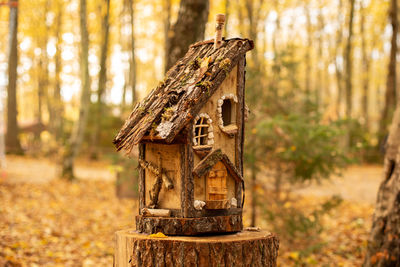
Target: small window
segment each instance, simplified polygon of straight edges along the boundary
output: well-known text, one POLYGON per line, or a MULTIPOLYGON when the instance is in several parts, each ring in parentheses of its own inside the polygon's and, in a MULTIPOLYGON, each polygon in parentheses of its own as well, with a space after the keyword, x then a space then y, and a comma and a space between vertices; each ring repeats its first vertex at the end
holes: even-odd
POLYGON ((207 118, 203 117, 201 117, 196 121, 195 128, 194 137, 197 145, 207 145, 208 143, 208 131, 209 125, 207 122, 207 118))
POLYGON ((211 148, 214 142, 214 139, 212 121, 208 114, 204 113, 200 113, 202 114, 197 115, 194 121, 193 130, 193 144, 196 148, 196 146, 200 146, 202 148, 211 148))
POLYGON ((218 125, 220 129, 231 137, 233 137, 236 132, 237 134, 238 126, 236 125, 237 121, 236 115, 237 109, 237 105, 238 101, 236 96, 233 94, 225 94, 218 100, 217 104, 217 108, 218 116, 219 120, 218 125))
POLYGON ((230 99, 225 99, 223 102, 222 108, 222 112, 223 126, 226 126, 231 124, 232 122, 232 103, 230 99))

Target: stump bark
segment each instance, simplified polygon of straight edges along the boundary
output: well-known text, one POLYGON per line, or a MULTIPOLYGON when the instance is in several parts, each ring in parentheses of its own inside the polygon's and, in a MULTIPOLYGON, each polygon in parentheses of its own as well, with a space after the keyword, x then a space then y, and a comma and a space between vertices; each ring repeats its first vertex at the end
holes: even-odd
POLYGON ((192 267, 217 266, 276 266, 276 262, 278 254, 279 242, 277 236, 266 231, 243 231, 238 233, 232 234, 205 236, 171 236, 163 238, 151 237, 147 234, 143 234, 131 229, 116 232, 116 243, 114 259, 114 267, 151 266, 188 266, 192 267))

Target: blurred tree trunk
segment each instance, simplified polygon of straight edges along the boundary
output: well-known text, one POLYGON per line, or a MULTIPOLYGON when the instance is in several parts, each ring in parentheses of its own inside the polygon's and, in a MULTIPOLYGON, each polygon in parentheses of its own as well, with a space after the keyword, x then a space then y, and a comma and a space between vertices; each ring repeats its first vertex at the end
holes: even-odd
POLYGON ((304 58, 305 64, 305 91, 306 101, 305 103, 306 111, 310 111, 311 105, 310 107, 311 101, 311 90, 312 92, 311 85, 312 63, 311 55, 312 45, 312 28, 309 3, 310 2, 306 1, 304 9, 305 9, 306 25, 307 39, 307 43, 305 49, 305 54, 304 58))
POLYGON ((18 42, 17 38, 18 26, 18 1, 11 1, 9 17, 9 37, 8 70, 7 105, 7 122, 6 145, 6 151, 9 153, 13 153, 18 154, 22 153, 22 149, 20 143, 18 133, 19 135, 19 131, 17 121, 17 76, 18 54, 18 42))
POLYGON ((396 89, 397 85, 396 68, 397 46, 398 24, 398 14, 397 16, 398 8, 398 4, 396 0, 391 0, 391 5, 389 11, 389 17, 391 22, 392 30, 391 49, 388 70, 385 98, 382 115, 380 122, 379 133, 379 138, 381 142, 387 134, 387 129, 395 107, 396 105, 396 89))
POLYGON ((237 0, 236 3, 237 6, 236 9, 238 13, 238 29, 241 37, 245 35, 244 24, 245 24, 244 22, 243 11, 240 3, 242 2, 239 0, 237 0))
POLYGON ((64 111, 63 102, 61 96, 61 80, 60 75, 62 71, 62 60, 61 56, 62 44, 62 35, 61 37, 62 29, 63 9, 63 5, 61 1, 57 1, 57 7, 55 21, 55 28, 56 48, 56 52, 54 58, 55 63, 54 86, 52 98, 52 112, 50 112, 50 121, 52 125, 51 128, 56 141, 58 146, 60 146, 62 142, 63 132, 63 115, 64 111))
POLYGON ((400 162, 399 151, 400 145, 400 107, 398 106, 394 116, 390 131, 386 148, 386 152, 384 162, 384 175, 378 191, 377 201, 373 218, 373 222, 364 263, 364 267, 377 266, 399 266, 400 260, 400 249, 399 245, 400 239, 400 174, 399 170, 400 162))
POLYGON ((100 63, 100 68, 98 81, 97 96, 97 100, 95 108, 94 118, 94 127, 92 139, 91 159, 98 159, 99 155, 99 146, 102 127, 103 109, 104 103, 103 99, 106 88, 107 76, 107 63, 109 40, 109 22, 110 4, 110 0, 104 0, 99 4, 100 13, 102 17, 101 32, 101 40, 100 63))
POLYGON ((209 0, 181 0, 179 9, 178 18, 169 35, 166 62, 166 71, 174 65, 186 52, 191 44, 204 39, 205 27, 208 20, 209 8, 209 0))
MULTIPOLYGON (((164 31, 164 59, 165 57, 164 64, 164 70, 167 71, 167 63, 168 51, 168 47, 169 37, 171 29, 171 0, 163 0, 164 17, 163 21, 164 31)), ((171 31, 171 35, 172 37, 172 33, 171 31)))
MULTIPOLYGON (((245 3, 245 8, 247 12, 247 18, 249 22, 248 34, 248 38, 249 38, 255 42, 253 43, 257 44, 258 37, 258 27, 260 19, 261 12, 261 8, 263 4, 263 0, 246 0, 245 3)), ((255 45, 255 46, 251 54, 251 57, 254 65, 253 67, 259 68, 260 64, 259 62, 258 51, 257 45, 255 45)))
POLYGON ((326 61, 324 57, 324 38, 323 40, 324 33, 325 23, 323 15, 323 3, 319 3, 321 4, 318 9, 318 46, 317 59, 318 57, 317 64, 317 69, 315 78, 316 82, 315 96, 316 100, 316 105, 317 111, 321 111, 321 105, 323 108, 324 103, 323 99, 330 99, 329 83, 326 75, 327 67, 326 61))
MULTIPOLYGON (((49 76, 48 67, 49 61, 47 51, 47 45, 49 37, 49 27, 46 20, 44 26, 44 30, 43 35, 39 35, 38 45, 41 49, 41 52, 39 56, 38 73, 37 72, 38 82, 38 87, 37 92, 38 102, 36 118, 37 122, 41 124, 43 120, 43 105, 45 98, 47 101, 47 107, 51 114, 51 107, 49 106, 50 102, 48 98, 49 80, 49 76)), ((44 18, 46 18, 49 10, 49 4, 50 6, 49 0, 47 0, 44 5, 45 5, 44 10, 44 18)), ((37 142, 40 142, 40 130, 35 133, 35 138, 37 142)))
POLYGON ((224 35, 227 39, 229 33, 228 32, 228 26, 230 14, 230 0, 225 0, 225 26, 224 33, 223 37, 224 35))
POLYGON ((362 104, 361 102, 362 110, 362 116, 364 119, 364 125, 367 132, 369 128, 369 91, 370 69, 370 58, 368 54, 367 48, 366 33, 365 27, 366 23, 366 9, 365 5, 366 5, 365 1, 361 1, 360 14, 361 15, 360 22, 361 47, 362 55, 362 65, 361 69, 362 69, 361 73, 362 77, 362 104))
POLYGON ((136 83, 136 78, 137 74, 136 67, 135 46, 135 35, 134 27, 135 29, 134 18, 134 2, 133 0, 129 0, 128 3, 130 17, 131 33, 131 38, 130 43, 131 47, 130 66, 130 72, 129 83, 132 96, 132 105, 133 107, 137 100, 136 83))
POLYGON ((74 160, 78 153, 83 140, 85 128, 86 128, 88 114, 90 102, 90 85, 88 63, 88 55, 89 45, 87 23, 87 5, 86 0, 80 0, 80 29, 81 45, 80 62, 81 84, 81 95, 79 113, 79 118, 75 123, 73 131, 69 141, 65 148, 62 164, 62 177, 69 180, 74 180, 74 160))
POLYGON ((352 71, 352 61, 353 63, 352 54, 352 48, 353 30, 354 12, 355 4, 355 0, 349 0, 350 2, 350 7, 348 27, 348 35, 346 43, 345 53, 344 57, 345 63, 345 71, 346 105, 346 111, 345 113, 348 120, 352 117, 353 102, 352 104, 353 95, 352 78, 353 78, 352 71))
POLYGON ((334 58, 335 70, 337 86, 337 93, 336 104, 337 116, 340 117, 341 113, 341 106, 343 95, 343 68, 342 63, 341 65, 339 59, 341 52, 343 35, 342 20, 342 7, 343 5, 342 0, 339 0, 338 10, 337 23, 339 24, 336 33, 335 55, 334 58))
MULTIPOLYGON (((263 4, 263 0, 245 0, 245 7, 247 18, 249 25, 247 31, 247 36, 254 41, 255 45, 257 43, 258 35, 257 34, 258 26, 260 22, 261 14, 261 8, 263 4)), ((256 165, 256 162, 252 162, 249 167, 250 167, 251 177, 250 185, 251 205, 251 226, 255 226, 257 219, 257 193, 256 189, 257 185, 257 179, 258 169, 256 165)), ((256 45, 251 54, 251 60, 249 66, 249 71, 253 73, 253 79, 252 83, 262 84, 260 72, 261 71, 260 60, 259 60, 257 47, 256 45)), ((248 96, 253 99, 255 95, 262 96, 263 94, 262 87, 257 87, 258 90, 252 90, 248 96)), ((250 151, 252 155, 256 155, 258 147, 253 144, 247 146, 250 151)), ((254 108, 258 103, 250 103, 254 108)), ((243 21, 243 13, 241 18, 243 21)), ((251 88, 256 89, 255 86, 251 88)))

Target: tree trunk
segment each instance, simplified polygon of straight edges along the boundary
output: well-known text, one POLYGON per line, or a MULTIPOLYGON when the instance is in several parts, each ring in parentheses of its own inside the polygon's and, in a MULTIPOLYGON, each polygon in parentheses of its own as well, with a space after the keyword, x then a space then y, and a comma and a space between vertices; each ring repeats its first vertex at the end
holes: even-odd
POLYGON ((306 109, 304 109, 308 112, 310 111, 311 97, 311 90, 312 92, 311 85, 312 63, 311 55, 312 45, 312 27, 311 20, 309 3, 306 3, 305 10, 306 23, 307 33, 307 43, 305 49, 305 55, 304 59, 305 63, 305 95, 306 99, 305 104, 306 109))
POLYGON ((10 6, 9 25, 9 38, 8 71, 7 104, 7 122, 6 145, 6 151, 9 153, 13 153, 18 154, 22 153, 22 149, 20 143, 18 133, 19 135, 19 131, 17 121, 17 85, 18 47, 17 33, 18 29, 18 1, 12 1, 17 4, 10 6))
POLYGON ((361 103, 362 109, 362 116, 364 120, 364 128, 368 133, 369 125, 369 89, 370 59, 368 55, 367 48, 366 34, 365 27, 366 22, 365 20, 366 16, 366 12, 365 1, 361 1, 360 16, 361 14, 360 25, 361 44, 362 56, 362 99, 361 103))
POLYGON ((168 40, 168 45, 166 62, 166 70, 173 66, 177 60, 184 56, 189 46, 193 43, 204 39, 205 26, 208 19, 209 9, 209 0, 181 0, 179 9, 178 18, 170 33, 168 40))
POLYGON ((129 11, 130 15, 131 33, 131 49, 130 68, 130 72, 129 83, 131 91, 132 97, 132 105, 133 107, 137 100, 136 83, 136 78, 137 74, 136 69, 135 45, 134 26, 134 4, 133 0, 129 0, 129 11))
POLYGON ((271 267, 276 266, 276 262, 278 254, 279 242, 275 235, 265 231, 243 231, 235 234, 211 236, 176 237, 156 238, 128 229, 116 232, 116 246, 114 258, 114 266, 118 267, 133 266, 191 266, 195 267, 206 266, 256 266, 271 267))
POLYGON ((230 0, 225 0, 225 23, 224 36, 227 37, 228 37, 228 25, 230 14, 230 0))
MULTIPOLYGON (((263 2, 263 0, 256 1, 252 0, 246 0, 245 2, 245 6, 247 13, 247 18, 249 22, 248 35, 251 40, 253 40, 254 43, 257 44, 258 34, 258 27, 260 19, 261 9, 263 2)), ((255 45, 253 50, 251 54, 252 60, 255 68, 259 69, 260 65, 258 55, 258 50, 257 45, 255 45)))
POLYGON ((102 129, 101 124, 103 116, 103 100, 106 87, 107 73, 107 61, 109 41, 109 22, 110 4, 110 0, 104 0, 102 4, 100 4, 99 8, 102 15, 102 21, 101 42, 100 63, 100 67, 98 83, 97 94, 97 100, 94 117, 95 118, 94 123, 95 123, 94 128, 92 140, 91 159, 98 159, 99 155, 99 144, 101 129, 102 129))
MULTIPOLYGON (((49 27, 45 22, 43 35, 39 35, 37 41, 38 45, 41 49, 41 52, 39 56, 39 62, 37 70, 38 70, 37 74, 38 80, 38 90, 37 88, 38 95, 37 110, 36 119, 38 123, 42 123, 43 119, 43 106, 44 100, 48 100, 46 102, 48 110, 51 111, 51 107, 49 106, 51 103, 48 98, 48 92, 49 76, 48 67, 49 61, 47 53, 47 46, 49 35, 48 37, 49 31, 49 27)), ((49 10, 49 0, 48 0, 45 3, 44 13, 43 13, 46 18, 49 10)), ((35 138, 38 143, 40 147, 40 131, 35 132, 35 133, 35 138)))
POLYGON ((171 29, 171 4, 172 6, 171 0, 163 0, 163 7, 165 11, 164 14, 163 27, 164 25, 164 70, 167 71, 167 66, 168 48, 169 36, 171 29))
POLYGON ((364 266, 400 266, 400 248, 399 244, 400 240, 400 173, 399 169, 400 163, 399 151, 400 145, 400 107, 397 107, 390 130, 386 148, 386 152, 384 162, 384 175, 378 192, 377 201, 373 218, 373 222, 368 245, 366 257, 364 262, 364 266))
POLYGON ((85 128, 86 127, 90 101, 90 85, 88 63, 88 53, 89 45, 87 25, 87 5, 86 0, 80 0, 80 24, 81 46, 80 64, 81 80, 81 95, 79 113, 79 117, 75 124, 71 137, 65 149, 62 165, 62 177, 69 180, 74 180, 74 160, 78 153, 83 140, 85 128))
POLYGON ((352 79, 352 48, 353 28, 354 12, 355 0, 349 0, 350 2, 350 9, 348 27, 348 35, 346 45, 345 53, 344 57, 345 61, 345 71, 346 105, 346 111, 345 113, 348 120, 352 117, 352 107, 353 105, 352 100, 353 96, 352 79))
POLYGON ((62 71, 62 60, 61 56, 62 40, 61 34, 62 30, 63 6, 61 2, 57 0, 57 11, 55 25, 56 49, 55 58, 54 56, 55 66, 53 100, 53 111, 50 115, 50 119, 52 122, 52 132, 59 147, 62 141, 63 131, 63 115, 64 111, 63 102, 61 96, 61 79, 60 75, 62 71))
POLYGON ((330 99, 330 95, 328 78, 326 74, 328 68, 328 64, 326 64, 326 60, 324 58, 324 41, 323 37, 324 33, 325 23, 323 15, 323 4, 319 5, 318 16, 318 51, 317 55, 318 60, 316 64, 317 68, 315 79, 316 81, 316 87, 315 91, 316 105, 317 111, 321 111, 321 109, 324 105, 324 99, 330 99))
POLYGON ((392 31, 391 50, 390 54, 390 58, 388 68, 388 72, 386 88, 385 99, 382 115, 380 122, 379 133, 379 139, 382 141, 386 135, 388 126, 392 116, 394 109, 396 105, 396 89, 397 85, 396 68, 397 46, 398 22, 398 14, 397 16, 398 9, 398 5, 396 0, 391 0, 391 6, 389 12, 389 16, 391 21, 392 31))
POLYGON ((338 20, 339 25, 336 34, 335 54, 334 58, 335 70, 337 86, 337 91, 336 108, 338 117, 340 117, 341 113, 341 107, 343 95, 343 69, 340 65, 338 59, 340 58, 338 58, 341 52, 343 33, 341 25, 342 19, 341 19, 343 15, 342 12, 342 0, 339 0, 338 13, 337 22, 338 20))

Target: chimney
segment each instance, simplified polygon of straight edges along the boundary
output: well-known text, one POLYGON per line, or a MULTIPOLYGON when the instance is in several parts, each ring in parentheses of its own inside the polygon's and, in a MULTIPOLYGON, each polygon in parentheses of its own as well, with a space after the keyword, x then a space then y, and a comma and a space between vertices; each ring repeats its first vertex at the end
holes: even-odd
POLYGON ((218 49, 222 44, 222 31, 224 27, 225 21, 225 15, 223 14, 217 14, 216 17, 216 27, 214 43, 214 49, 218 49))

